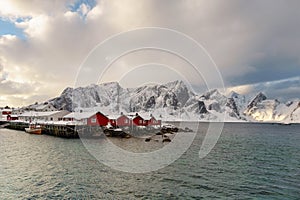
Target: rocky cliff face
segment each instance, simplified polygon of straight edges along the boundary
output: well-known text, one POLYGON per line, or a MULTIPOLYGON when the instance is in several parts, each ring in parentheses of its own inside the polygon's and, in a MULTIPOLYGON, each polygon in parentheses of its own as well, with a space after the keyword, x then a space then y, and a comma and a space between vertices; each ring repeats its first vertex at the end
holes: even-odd
POLYGON ((256 107, 258 103, 260 103, 268 98, 261 92, 259 92, 250 102, 247 106, 247 107, 246 113, 251 113, 252 109, 256 107))
POLYGON ((207 92, 201 95, 195 94, 189 90, 187 86, 181 81, 175 81, 166 84, 158 85, 148 85, 136 88, 122 88, 119 84, 115 82, 76 88, 66 88, 59 97, 49 100, 49 102, 59 109, 65 109, 71 111, 78 109, 97 109, 109 114, 117 114, 121 112, 127 113, 131 112, 152 113, 157 116, 161 116, 166 119, 202 120, 231 121, 282 121, 295 122, 300 119, 300 105, 299 101, 284 104, 276 100, 267 99, 266 95, 260 92, 249 101, 242 95, 232 92, 227 96, 223 95, 216 89, 207 92), (225 114, 225 119, 220 119, 221 114, 225 114))

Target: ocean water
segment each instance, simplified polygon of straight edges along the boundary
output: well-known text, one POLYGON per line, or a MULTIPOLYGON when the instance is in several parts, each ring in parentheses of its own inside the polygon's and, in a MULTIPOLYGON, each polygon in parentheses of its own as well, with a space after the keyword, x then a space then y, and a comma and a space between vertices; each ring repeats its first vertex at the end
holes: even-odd
MULTIPOLYGON (((206 123, 201 123, 195 139, 190 147, 180 158, 170 165, 162 169, 153 172, 136 174, 123 172, 112 169, 104 165, 94 158, 86 149, 80 139, 65 139, 42 135, 31 135, 24 132, 4 129, 0 129, 0 199, 279 199, 300 199, 300 125, 285 126, 266 124, 252 124, 226 123, 220 138, 212 151, 204 159, 199 159, 198 153, 208 126, 206 123)), ((147 151, 159 148, 166 144, 158 143, 146 143, 141 139, 119 139, 115 138, 111 141, 123 148, 135 151, 147 151)))

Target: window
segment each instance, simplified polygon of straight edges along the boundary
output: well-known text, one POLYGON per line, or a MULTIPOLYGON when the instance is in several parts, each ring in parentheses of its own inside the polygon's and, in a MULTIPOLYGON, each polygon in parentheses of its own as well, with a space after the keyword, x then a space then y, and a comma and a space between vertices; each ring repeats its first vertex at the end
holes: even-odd
POLYGON ((96 118, 92 118, 91 121, 91 123, 96 123, 96 118))
POLYGON ((124 123, 128 123, 128 119, 126 119, 125 118, 124 123))
POLYGON ((139 123, 142 124, 142 120, 139 120, 139 123))

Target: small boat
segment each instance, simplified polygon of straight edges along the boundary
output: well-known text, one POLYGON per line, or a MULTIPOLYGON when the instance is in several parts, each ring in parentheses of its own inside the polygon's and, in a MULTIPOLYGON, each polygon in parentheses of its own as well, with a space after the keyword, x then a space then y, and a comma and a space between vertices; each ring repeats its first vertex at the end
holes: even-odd
POLYGON ((285 126, 287 126, 292 124, 287 122, 283 122, 279 124, 285 126))
POLYGON ((38 135, 42 134, 42 130, 40 125, 32 124, 30 124, 28 128, 25 128, 25 132, 32 134, 38 134, 38 135))

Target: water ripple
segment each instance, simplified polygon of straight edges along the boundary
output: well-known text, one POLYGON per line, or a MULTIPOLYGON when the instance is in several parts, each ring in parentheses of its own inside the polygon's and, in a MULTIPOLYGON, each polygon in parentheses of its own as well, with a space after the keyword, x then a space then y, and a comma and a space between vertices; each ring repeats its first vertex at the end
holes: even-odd
MULTIPOLYGON (((300 139, 299 126, 288 126, 284 129, 278 126, 254 124, 226 124, 220 139, 214 149, 206 158, 199 160, 198 153, 207 125, 203 123, 194 142, 188 151, 178 160, 166 168, 151 173, 141 174, 130 174, 113 170, 101 164, 90 155, 79 140, 71 140, 52 137, 44 135, 40 136, 25 134, 24 132, 0 129, 0 189, 1 199, 220 199, 298 199, 300 195, 300 139)), ((151 150, 151 144, 144 148, 142 140, 131 140, 127 143, 123 141, 114 140, 115 143, 135 152, 151 150)), ((152 150, 158 149, 157 143, 152 150)))

